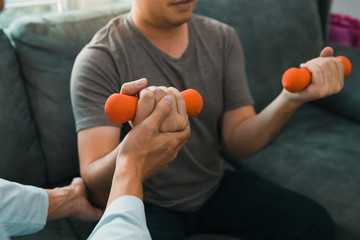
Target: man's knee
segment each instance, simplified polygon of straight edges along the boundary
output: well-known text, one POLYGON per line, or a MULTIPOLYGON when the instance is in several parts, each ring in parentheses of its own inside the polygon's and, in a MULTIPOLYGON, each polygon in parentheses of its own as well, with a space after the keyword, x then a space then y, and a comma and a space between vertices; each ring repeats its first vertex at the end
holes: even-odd
POLYGON ((333 221, 327 210, 322 206, 316 202, 305 197, 301 199, 297 210, 293 212, 294 221, 296 221, 299 227, 299 237, 302 235, 301 239, 305 239, 330 240, 335 239, 335 226, 333 221))
POLYGON ((179 217, 173 212, 166 209, 149 204, 145 204, 145 209, 147 225, 151 236, 153 240, 167 240, 171 239, 178 240, 183 240, 185 237, 184 225, 180 217, 179 217))

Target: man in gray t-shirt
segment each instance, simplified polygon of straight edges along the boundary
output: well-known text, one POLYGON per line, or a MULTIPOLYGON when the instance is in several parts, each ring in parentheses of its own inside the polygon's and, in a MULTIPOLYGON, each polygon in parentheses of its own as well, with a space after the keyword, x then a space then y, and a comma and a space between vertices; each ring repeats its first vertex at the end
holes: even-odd
POLYGON ((73 73, 73 82, 76 125, 78 131, 96 126, 103 126, 111 124, 104 114, 104 104, 108 96, 120 90, 122 84, 127 81, 146 77, 149 85, 162 86, 172 86, 181 91, 190 88, 198 90, 201 94, 205 103, 201 114, 195 118, 190 119, 191 131, 191 138, 183 150, 179 152, 178 161, 174 161, 164 172, 148 180, 145 184, 145 200, 167 208, 183 211, 191 211, 200 207, 204 202, 215 190, 222 176, 223 171, 219 157, 219 149, 221 138, 219 126, 224 112, 253 103, 247 86, 240 44, 233 29, 212 20, 193 15, 188 24, 190 40, 186 50, 180 58, 173 58, 155 47, 140 33, 132 21, 129 15, 123 15, 110 22, 107 27, 98 32, 92 41, 82 52, 76 62, 73 73), (207 40, 214 37, 212 41, 207 40))
MULTIPOLYGON (((333 232, 331 219, 323 208, 306 198, 276 186, 249 173, 225 173, 219 157, 219 149, 222 142, 237 157, 244 158, 258 151, 274 138, 292 115, 303 103, 336 93, 342 88, 343 79, 338 69, 343 71, 341 62, 332 57, 332 49, 326 48, 321 52, 321 57, 308 62, 306 67, 313 73, 313 81, 307 90, 295 95, 283 90, 279 96, 259 114, 255 113, 245 74, 242 48, 234 30, 226 25, 214 20, 191 14, 197 0, 183 1, 153 0, 134 0, 131 12, 114 19, 98 32, 77 58, 72 74, 71 93, 78 137, 81 174, 88 186, 94 203, 104 207, 109 192, 117 154, 122 151, 120 140, 121 126, 115 126, 106 119, 104 112, 105 101, 112 93, 120 92, 131 95, 139 93, 140 100, 150 98, 155 101, 167 91, 177 96, 179 114, 183 112, 181 95, 173 89, 166 88, 171 86, 180 91, 190 88, 198 90, 204 98, 204 106, 200 115, 189 120, 180 114, 177 119, 190 124, 191 138, 167 169, 144 183, 144 199, 149 229, 153 239, 181 239, 190 232, 226 232, 236 236, 260 239, 281 233, 284 239, 294 233, 307 239, 311 236, 317 239, 331 239, 333 232), (318 83, 324 80, 322 72, 331 72, 330 77, 321 90, 318 83), (133 89, 127 89, 127 83, 144 77, 148 80, 139 80, 133 89), (165 86, 165 88, 154 87, 144 90, 146 84, 153 86, 165 86), (281 229, 286 222, 288 232, 281 229)), ((142 119, 142 113, 137 113, 133 126, 142 119)), ((183 127, 172 129, 180 132, 183 127)), ((139 151, 146 151, 139 146, 139 151)), ((169 120, 168 129, 172 127, 169 120)))

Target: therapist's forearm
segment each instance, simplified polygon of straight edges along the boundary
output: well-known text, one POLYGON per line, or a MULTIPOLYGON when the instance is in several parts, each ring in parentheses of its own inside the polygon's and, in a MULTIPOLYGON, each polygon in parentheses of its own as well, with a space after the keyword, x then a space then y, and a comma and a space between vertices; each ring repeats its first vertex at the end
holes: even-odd
POLYGON ((46 189, 47 195, 48 193, 49 203, 48 214, 47 221, 49 221, 65 217, 70 215, 73 210, 74 206, 71 204, 69 204, 69 200, 71 203, 71 199, 77 197, 75 196, 74 195, 74 191, 73 191, 68 187, 64 187, 62 188, 46 189))
POLYGON ((75 178, 70 185, 60 188, 51 189, 47 189, 46 192, 48 196, 49 203, 47 221, 49 221, 65 217, 73 217, 85 221, 94 222, 99 220, 103 214, 103 210, 98 208, 93 207, 90 203, 88 199, 88 192, 84 183, 81 178, 75 178))
POLYGON ((108 200, 107 206, 116 199, 121 196, 127 195, 131 195, 137 197, 143 201, 143 190, 142 183, 143 185, 141 174, 135 169, 133 165, 129 164, 130 165, 124 164, 120 166, 116 166, 116 169, 113 178, 112 186, 108 200))

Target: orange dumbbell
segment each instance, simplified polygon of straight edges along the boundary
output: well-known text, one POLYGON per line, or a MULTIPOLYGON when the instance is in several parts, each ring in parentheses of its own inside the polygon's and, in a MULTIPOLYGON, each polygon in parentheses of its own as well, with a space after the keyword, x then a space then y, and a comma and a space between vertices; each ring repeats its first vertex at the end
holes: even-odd
MULTIPOLYGON (((107 117, 112 123, 117 124, 122 124, 133 119, 134 119, 139 98, 140 97, 126 95, 117 93, 110 95, 105 104, 105 113, 107 117)), ((203 101, 202 97, 199 92, 193 89, 188 89, 181 92, 184 98, 186 106, 186 110, 189 117, 193 117, 198 115, 201 111, 203 106, 203 101)))
MULTIPOLYGON (((282 80, 282 84, 285 89, 293 93, 301 91, 309 85, 311 81, 311 74, 309 70, 305 68, 289 68, 283 75, 282 80)), ((349 59, 343 56, 338 56, 338 58, 342 59, 344 66, 344 76, 345 78, 350 74, 352 69, 352 65, 349 59)))

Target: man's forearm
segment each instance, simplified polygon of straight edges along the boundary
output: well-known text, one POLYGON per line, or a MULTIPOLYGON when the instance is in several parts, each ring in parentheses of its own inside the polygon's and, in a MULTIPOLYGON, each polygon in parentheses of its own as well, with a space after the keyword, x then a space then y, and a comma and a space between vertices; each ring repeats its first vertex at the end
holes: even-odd
POLYGON ((236 127, 232 133, 230 138, 226 141, 226 145, 232 154, 241 159, 248 157, 257 152, 274 139, 281 131, 291 117, 302 104, 301 102, 287 101, 283 92, 277 98, 258 114, 244 121, 236 127))
POLYGON ((96 206, 104 208, 106 205, 107 201, 110 191, 116 163, 116 158, 118 151, 118 147, 102 158, 95 161, 86 167, 87 168, 80 173, 85 182, 89 190, 90 194, 90 201, 96 206))

